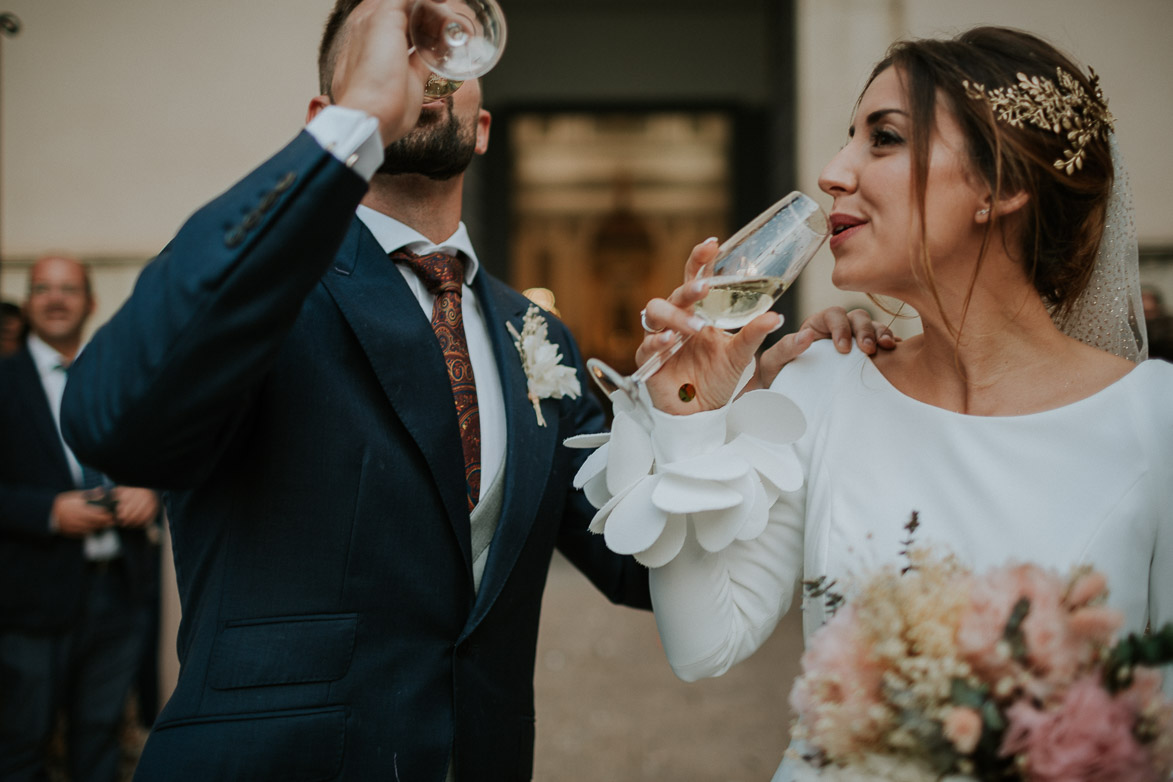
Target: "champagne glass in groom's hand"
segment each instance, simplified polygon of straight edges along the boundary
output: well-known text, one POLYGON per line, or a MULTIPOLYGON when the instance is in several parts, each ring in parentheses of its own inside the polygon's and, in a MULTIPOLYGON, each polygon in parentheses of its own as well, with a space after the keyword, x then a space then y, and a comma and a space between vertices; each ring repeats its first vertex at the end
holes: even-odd
POLYGON ((504 49, 507 30, 503 13, 495 0, 415 0, 410 9, 409 32, 412 46, 432 72, 425 85, 425 100, 438 100, 456 91, 464 81, 485 76, 498 61, 504 49))

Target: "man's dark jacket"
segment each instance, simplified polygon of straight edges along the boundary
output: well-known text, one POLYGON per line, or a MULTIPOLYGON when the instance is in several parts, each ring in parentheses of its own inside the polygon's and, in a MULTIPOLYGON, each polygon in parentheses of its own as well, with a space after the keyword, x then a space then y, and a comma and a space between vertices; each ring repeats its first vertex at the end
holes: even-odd
POLYGON ((123 481, 166 487, 183 616, 179 637, 181 677, 142 754, 140 780, 442 780, 451 757, 459 779, 529 780, 532 772, 534 659, 541 598, 552 553, 556 546, 614 601, 649 606, 646 570, 611 553, 586 528, 593 511, 570 483, 582 456, 560 445, 567 436, 604 429, 600 407, 591 400, 579 353, 564 325, 550 317, 550 339, 579 374, 582 396, 540 402, 547 426, 539 426, 507 322, 520 331, 528 301, 480 269, 473 284, 490 331, 508 416, 504 506, 479 591, 474 593, 462 453, 449 379, 429 321, 398 271, 353 213, 367 186, 305 133, 188 221, 164 252, 144 270, 130 301, 94 338, 72 372, 64 406, 64 431, 79 454, 123 481))

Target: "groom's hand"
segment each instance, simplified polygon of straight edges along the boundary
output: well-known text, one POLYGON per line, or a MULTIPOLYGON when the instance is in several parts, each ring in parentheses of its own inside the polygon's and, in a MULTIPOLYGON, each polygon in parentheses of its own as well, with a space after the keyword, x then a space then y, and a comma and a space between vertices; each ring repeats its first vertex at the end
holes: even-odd
POLYGON ((383 143, 387 145, 409 133, 416 126, 423 101, 423 88, 427 70, 415 53, 409 54, 407 24, 410 0, 362 0, 347 19, 338 48, 332 86, 334 101, 337 105, 361 110, 377 119, 383 143))
POLYGON ((849 312, 840 307, 829 307, 807 318, 796 332, 785 336, 759 357, 755 380, 751 381, 750 388, 765 388, 769 386, 783 367, 799 356, 815 341, 822 339, 831 339, 840 353, 846 353, 850 351, 853 336, 860 349, 870 356, 880 349, 893 349, 899 341, 887 326, 871 319, 870 313, 862 309, 855 309, 849 312))

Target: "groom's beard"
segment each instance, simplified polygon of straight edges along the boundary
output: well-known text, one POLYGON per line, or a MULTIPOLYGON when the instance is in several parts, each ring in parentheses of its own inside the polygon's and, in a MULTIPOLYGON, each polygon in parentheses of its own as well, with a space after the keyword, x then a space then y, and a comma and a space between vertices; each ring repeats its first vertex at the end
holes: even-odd
POLYGON ((462 128, 452 112, 452 107, 450 99, 443 113, 430 118, 425 115, 420 124, 408 135, 394 142, 385 149, 385 160, 377 172, 384 174, 419 174, 438 181, 448 180, 464 172, 473 158, 475 149, 475 130, 472 126, 462 128))

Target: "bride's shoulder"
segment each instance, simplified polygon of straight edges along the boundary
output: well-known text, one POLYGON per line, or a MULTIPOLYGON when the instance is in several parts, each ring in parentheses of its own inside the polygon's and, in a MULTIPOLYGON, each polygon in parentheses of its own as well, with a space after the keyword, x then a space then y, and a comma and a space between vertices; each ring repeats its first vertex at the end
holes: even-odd
POLYGON ((1124 379, 1125 383, 1133 388, 1134 392, 1152 401, 1162 409, 1168 411, 1173 419, 1173 405, 1169 404, 1170 396, 1173 391, 1173 363, 1157 359, 1149 359, 1137 365, 1124 379))
POLYGON ((868 357, 853 344, 851 351, 845 354, 838 352, 830 339, 816 341, 799 356, 782 368, 770 387, 789 396, 801 405, 812 394, 816 399, 825 398, 829 389, 838 388, 838 382, 843 376, 859 366, 868 357))
POLYGON ((850 351, 846 353, 840 353, 830 339, 821 339, 814 342, 799 356, 783 368, 782 373, 801 374, 842 372, 846 367, 858 364, 866 357, 853 342, 850 351))

